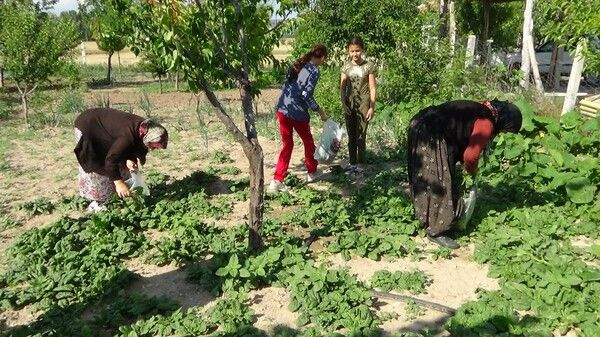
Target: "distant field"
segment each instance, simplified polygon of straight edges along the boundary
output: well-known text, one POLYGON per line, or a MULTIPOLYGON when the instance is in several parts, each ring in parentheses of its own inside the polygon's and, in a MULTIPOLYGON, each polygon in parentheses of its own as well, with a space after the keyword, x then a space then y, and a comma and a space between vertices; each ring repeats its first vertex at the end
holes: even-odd
MULTIPOLYGON (((85 63, 89 65, 98 65, 107 64, 108 58, 108 54, 105 52, 100 50, 95 41, 84 42, 86 57, 85 58, 85 63)), ((120 58, 121 65, 131 65, 140 61, 140 58, 135 55, 129 48, 126 48, 118 54, 113 55, 112 64, 118 64, 120 58)), ((273 54, 277 60, 283 60, 290 56, 292 51, 291 39, 286 39, 281 44, 281 45, 273 50, 273 54)), ((75 59, 82 63, 81 49, 80 45, 73 53, 75 59)))

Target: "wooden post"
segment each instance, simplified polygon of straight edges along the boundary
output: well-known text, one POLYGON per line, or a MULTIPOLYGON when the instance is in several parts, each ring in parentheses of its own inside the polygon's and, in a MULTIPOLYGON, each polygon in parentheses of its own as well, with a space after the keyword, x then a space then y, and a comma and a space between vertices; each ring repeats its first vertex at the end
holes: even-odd
POLYGON ((467 45, 466 51, 466 55, 465 68, 469 66, 473 63, 475 53, 476 41, 477 40, 475 35, 469 35, 467 45))
POLYGON ((456 41, 456 21, 455 4, 455 0, 449 0, 448 8, 449 12, 449 37, 451 49, 452 54, 454 54, 456 41))
POLYGON ((86 65, 86 56, 85 43, 82 41, 80 46, 81 50, 81 63, 82 65, 86 65))
POLYGON ((581 79, 582 72, 585 60, 583 56, 583 51, 587 42, 584 38, 578 43, 574 58, 567 89, 561 115, 563 115, 573 110, 575 106, 580 83, 581 79))
POLYGON ((535 54, 535 49, 533 43, 533 37, 530 35, 528 39, 528 44, 527 44, 530 63, 533 74, 534 79, 536 86, 536 88, 541 94, 544 90, 543 85, 539 71, 537 60, 535 54))
POLYGON ((528 48, 528 39, 530 38, 532 30, 532 26, 533 4, 533 0, 526 0, 526 4, 524 14, 524 19, 522 37, 522 55, 521 70, 524 74, 524 78, 520 81, 520 85, 526 89, 529 85, 530 62, 528 48))

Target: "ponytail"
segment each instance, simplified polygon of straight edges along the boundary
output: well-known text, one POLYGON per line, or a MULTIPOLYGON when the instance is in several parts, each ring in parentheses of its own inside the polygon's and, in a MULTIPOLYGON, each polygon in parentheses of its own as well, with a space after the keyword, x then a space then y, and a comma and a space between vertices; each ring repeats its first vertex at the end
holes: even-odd
POLYGON ((320 58, 328 55, 328 52, 326 46, 322 44, 316 44, 310 51, 299 58, 292 64, 288 70, 287 75, 287 81, 295 80, 298 76, 298 75, 301 70, 313 57, 320 58))

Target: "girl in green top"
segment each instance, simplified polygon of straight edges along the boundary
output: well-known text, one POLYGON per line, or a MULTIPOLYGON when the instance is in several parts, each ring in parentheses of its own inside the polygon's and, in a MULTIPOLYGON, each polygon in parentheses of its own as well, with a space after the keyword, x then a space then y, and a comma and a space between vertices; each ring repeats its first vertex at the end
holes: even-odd
POLYGON ((349 170, 351 175, 358 176, 362 174, 363 169, 360 165, 365 163, 366 143, 366 136, 368 123, 373 118, 376 98, 376 82, 375 67, 373 63, 363 59, 364 42, 359 38, 355 37, 350 39, 347 45, 347 50, 351 59, 342 67, 341 74, 341 98, 344 109, 347 129, 349 141, 348 142, 350 166, 349 170))

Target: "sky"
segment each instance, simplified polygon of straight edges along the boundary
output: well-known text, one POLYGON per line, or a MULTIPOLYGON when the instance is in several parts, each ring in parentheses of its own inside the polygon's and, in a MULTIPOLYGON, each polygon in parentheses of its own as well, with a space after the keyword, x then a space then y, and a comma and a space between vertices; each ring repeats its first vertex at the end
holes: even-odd
MULTIPOLYGON (((50 10, 51 13, 58 14, 64 11, 75 10, 77 10, 77 4, 78 6, 77 0, 59 0, 56 4, 53 9, 50 10)), ((276 6, 278 4, 274 3, 275 7, 276 6)))
POLYGON ((56 4, 53 9, 50 10, 51 14, 52 13, 58 14, 64 11, 73 10, 77 10, 77 0, 59 0, 56 4))

